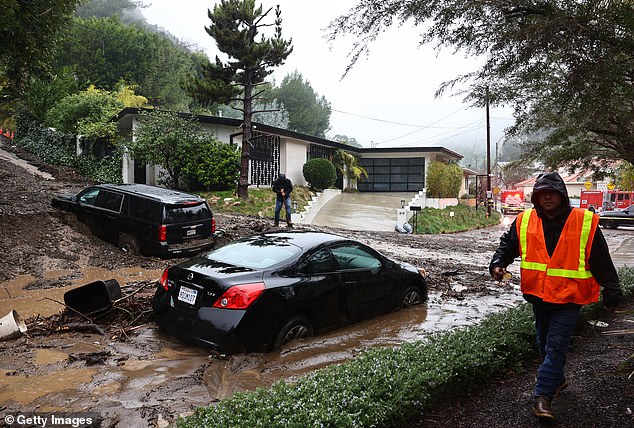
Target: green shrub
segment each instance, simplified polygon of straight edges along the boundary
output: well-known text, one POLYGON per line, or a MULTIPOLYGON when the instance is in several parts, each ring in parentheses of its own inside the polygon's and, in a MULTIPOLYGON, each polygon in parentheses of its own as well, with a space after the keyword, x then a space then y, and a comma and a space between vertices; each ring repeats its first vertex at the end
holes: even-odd
POLYGON ((80 174, 100 183, 120 183, 122 179, 122 161, 119 153, 100 159, 90 156, 76 156, 76 144, 74 135, 61 132, 43 126, 23 112, 19 112, 16 116, 18 126, 15 144, 20 147, 36 155, 45 162, 52 164, 72 167, 77 169, 80 174))
POLYGON ((337 176, 336 169, 333 163, 327 159, 323 158, 313 158, 303 165, 303 175, 310 187, 319 190, 330 188, 335 183, 337 176))
POLYGON ((430 165, 427 174, 427 196, 437 198, 454 198, 458 197, 463 178, 463 173, 461 168, 455 163, 446 163, 437 161, 433 161, 430 165))
POLYGON ((260 388, 253 392, 239 393, 210 407, 198 408, 193 416, 178 421, 178 427, 324 427, 400 426, 424 407, 448 392, 462 390, 490 379, 491 375, 506 367, 518 365, 521 360, 534 351, 532 316, 527 304, 500 314, 492 315, 479 325, 446 333, 433 334, 427 340, 394 348, 371 349, 340 365, 333 365, 313 372, 295 382, 278 381, 268 389, 260 388))
POLYGON ((186 188, 200 190, 223 190, 235 188, 239 177, 240 161, 240 156, 241 152, 237 146, 220 142, 210 135, 201 136, 201 140, 189 146, 188 155, 183 158, 183 166, 181 172, 183 181, 186 183, 186 188))

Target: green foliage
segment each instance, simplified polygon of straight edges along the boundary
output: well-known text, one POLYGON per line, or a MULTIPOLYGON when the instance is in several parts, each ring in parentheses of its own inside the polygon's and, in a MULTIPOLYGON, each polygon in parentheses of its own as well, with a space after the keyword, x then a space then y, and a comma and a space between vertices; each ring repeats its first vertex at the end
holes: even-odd
POLYGON ((309 183, 310 187, 319 190, 330 188, 335 183, 337 175, 336 173, 336 169, 332 162, 324 158, 314 158, 305 163, 302 170, 305 180, 309 183))
POLYGON ((118 18, 94 18, 84 19, 76 18, 68 30, 55 57, 56 68, 70 67, 74 69, 74 73, 83 88, 91 84, 103 89, 115 89, 120 87, 123 81, 134 86, 136 92, 146 97, 152 105, 181 110, 186 110, 192 100, 179 85, 190 71, 208 60, 204 54, 191 52, 166 36, 146 29, 125 24, 118 18))
POLYGON ((349 180, 347 184, 348 189, 352 187, 352 180, 359 180, 368 177, 367 171, 360 165, 356 156, 342 149, 338 149, 333 158, 333 163, 338 171, 349 180))
POLYGON ((634 190, 634 165, 629 163, 625 163, 617 170, 617 177, 616 184, 618 189, 623 190, 634 190))
POLYGON ((41 78, 33 76, 29 79, 21 101, 24 106, 29 110, 30 114, 40 122, 44 122, 46 113, 60 100, 70 94, 78 92, 79 88, 71 69, 65 68, 58 71, 56 75, 41 78))
POLYGON ((124 145, 135 159, 161 166, 168 174, 161 179, 169 186, 203 190, 214 188, 228 188, 236 183, 240 153, 232 146, 219 142, 201 127, 197 121, 190 117, 182 117, 175 113, 164 111, 149 111, 139 116, 139 124, 134 141, 125 141, 124 145))
POLYGON ((273 96, 280 101, 289 114, 289 118, 288 129, 309 135, 325 138, 325 133, 331 127, 329 122, 331 111, 330 103, 323 96, 319 97, 307 80, 306 82, 300 72, 296 70, 294 72, 285 76, 279 88, 275 88, 273 92, 273 96))
POLYGON ((427 174, 426 182, 427 190, 427 196, 437 198, 453 198, 458 197, 463 178, 462 170, 458 164, 454 163, 448 163, 433 161, 430 165, 427 174))
POLYGON ((7 77, 15 96, 19 97, 23 92, 29 77, 33 74, 44 75, 48 68, 49 62, 58 38, 63 28, 67 25, 76 7, 80 4, 82 0, 41 0, 35 1, 13 0, 2 0, 0 8, 1 17, 0 24, 0 68, 7 77))
POLYGON ((416 233, 421 234, 435 234, 452 233, 487 227, 500 224, 501 220, 501 214, 497 212, 492 212, 491 216, 487 217, 485 208, 476 209, 465 205, 458 205, 443 209, 427 208, 422 209, 417 215, 417 226, 416 233))
POLYGON ((111 119, 125 106, 124 100, 133 105, 144 104, 147 100, 142 97, 135 96, 131 89, 124 87, 119 92, 109 92, 96 89, 91 85, 86 91, 66 96, 55 104, 45 115, 46 123, 62 132, 81 135, 84 153, 92 153, 93 144, 100 140, 105 141, 111 146, 116 146, 119 136, 116 122, 111 119))
POLYGON ((110 156, 99 159, 89 155, 77 156, 75 139, 74 135, 61 132, 41 125, 23 111, 17 113, 18 126, 16 135, 15 144, 28 151, 35 154, 41 159, 48 163, 76 168, 80 174, 100 183, 118 183, 122 182, 121 155, 117 152, 110 156))
POLYGON ((190 145, 187 151, 187 156, 183 158, 182 174, 182 178, 185 184, 188 189, 200 189, 202 190, 235 188, 239 176, 240 152, 235 145, 228 144, 217 141, 212 135, 201 135, 200 140, 190 145))
POLYGON ((593 0, 579 1, 546 0, 537 2, 520 0, 475 2, 470 0, 418 1, 363 1, 332 22, 329 28, 329 40, 334 41, 352 34, 356 39, 352 48, 350 68, 384 30, 393 24, 415 23, 421 30, 421 43, 431 43, 486 59, 481 68, 444 83, 436 94, 466 82, 467 86, 459 87, 469 103, 483 106, 488 98, 492 105, 506 105, 514 108, 517 122, 509 131, 517 135, 549 131, 544 141, 536 140, 525 153, 527 160, 538 158, 548 160, 548 164, 578 161, 582 165, 592 158, 619 158, 634 164, 634 131, 632 119, 634 115, 632 73, 634 63, 634 2, 593 0))

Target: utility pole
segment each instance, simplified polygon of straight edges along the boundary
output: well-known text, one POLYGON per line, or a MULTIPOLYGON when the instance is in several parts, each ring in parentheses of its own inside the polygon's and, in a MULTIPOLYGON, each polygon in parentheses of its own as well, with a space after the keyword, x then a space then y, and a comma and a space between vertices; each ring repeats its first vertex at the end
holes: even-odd
POLYGON ((491 155, 490 128, 489 101, 489 88, 487 85, 486 90, 486 125, 487 147, 487 157, 486 161, 487 167, 487 202, 487 216, 491 215, 492 192, 491 179, 491 168, 490 159, 491 155))

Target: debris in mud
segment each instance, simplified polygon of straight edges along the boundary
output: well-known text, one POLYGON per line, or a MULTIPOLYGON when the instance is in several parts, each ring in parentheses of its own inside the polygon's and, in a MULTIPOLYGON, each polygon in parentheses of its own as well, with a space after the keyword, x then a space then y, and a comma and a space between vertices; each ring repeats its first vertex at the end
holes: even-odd
POLYGON ((91 365, 105 364, 106 360, 112 353, 108 351, 101 351, 99 352, 86 353, 72 354, 74 353, 69 354, 68 359, 71 361, 85 361, 86 365, 90 366, 91 365))
POLYGON ((154 292, 154 281, 145 281, 129 284, 125 289, 125 295, 113 301, 110 309, 94 314, 84 314, 60 302, 56 302, 65 306, 65 310, 59 314, 44 318, 38 316, 27 320, 30 336, 44 336, 72 331, 84 331, 104 335, 108 334, 112 339, 125 341, 129 339, 129 333, 145 325, 153 319, 151 302, 154 292))

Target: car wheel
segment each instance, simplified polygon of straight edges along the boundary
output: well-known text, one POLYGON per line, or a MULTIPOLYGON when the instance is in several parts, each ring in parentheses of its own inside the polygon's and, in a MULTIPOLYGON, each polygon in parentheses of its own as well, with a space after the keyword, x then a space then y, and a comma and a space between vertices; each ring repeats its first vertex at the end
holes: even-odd
POLYGON ((139 245, 136 238, 130 234, 122 233, 119 237, 119 248, 124 252, 136 255, 140 254, 139 245))
POLYGON ((284 345, 295 340, 308 337, 313 336, 314 330, 310 322, 305 318, 301 316, 296 316, 289 319, 283 326, 278 334, 274 344, 274 349, 279 349, 284 345))
POLYGON ((421 291, 418 287, 414 286, 408 286, 403 295, 402 307, 409 307, 423 303, 423 296, 421 291))

